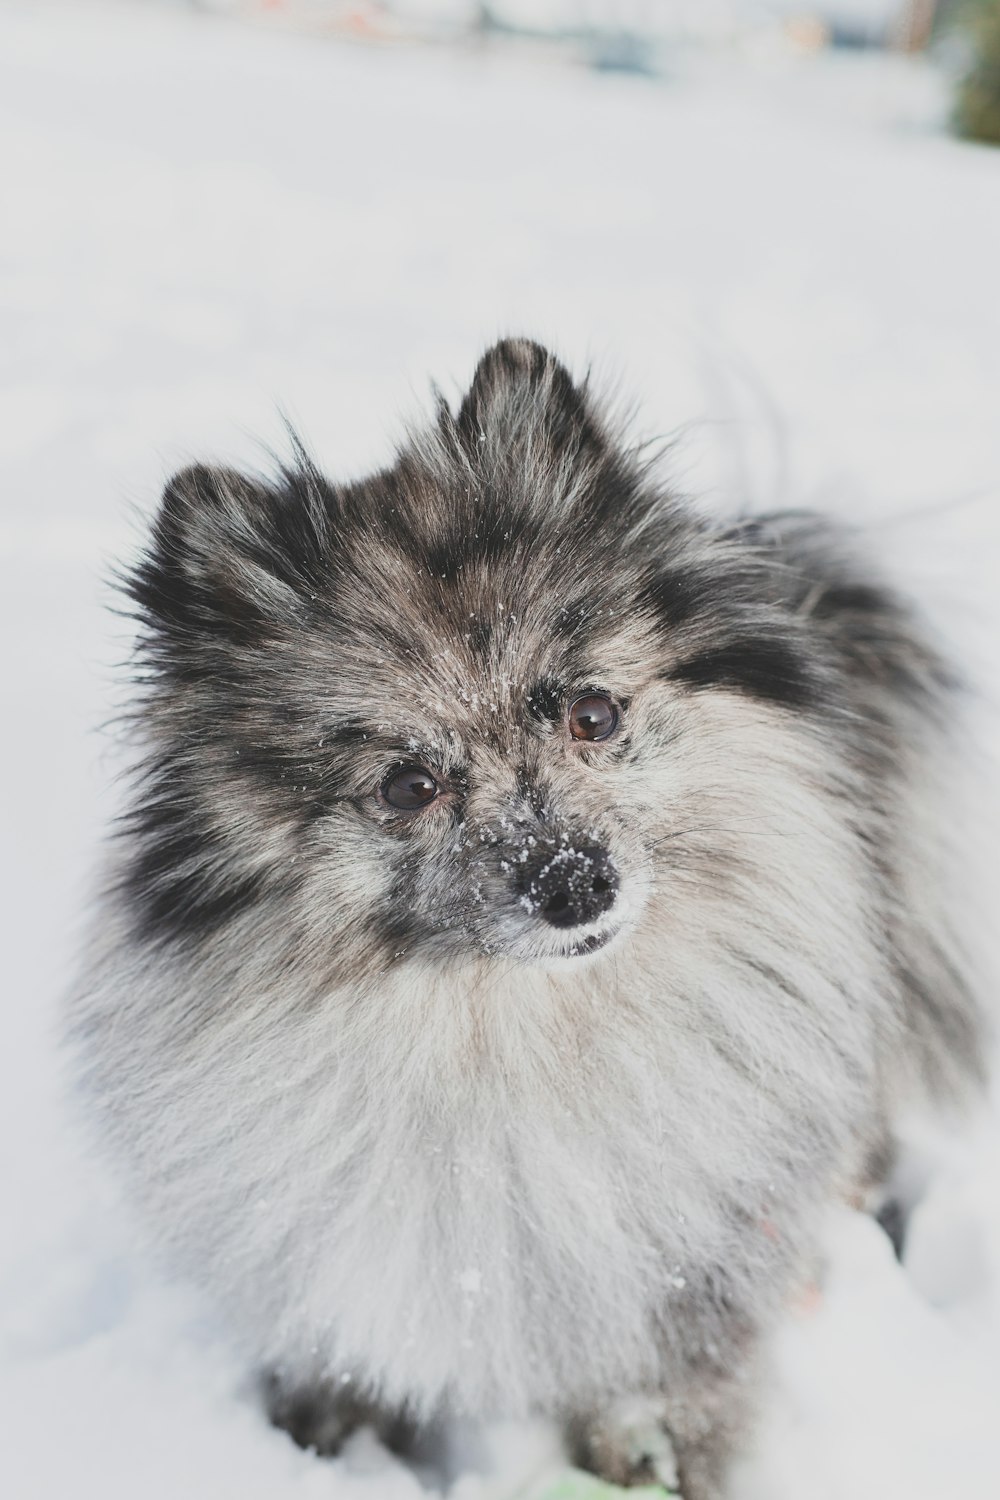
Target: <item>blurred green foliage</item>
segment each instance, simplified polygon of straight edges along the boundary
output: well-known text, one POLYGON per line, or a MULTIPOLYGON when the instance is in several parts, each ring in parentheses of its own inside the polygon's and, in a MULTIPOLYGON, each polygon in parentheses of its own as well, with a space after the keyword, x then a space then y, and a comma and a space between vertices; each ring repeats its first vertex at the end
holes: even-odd
POLYGON ((966 7, 963 20, 972 44, 972 58, 968 69, 960 84, 955 110, 955 123, 959 133, 968 138, 1000 145, 1000 0, 975 0, 966 7))

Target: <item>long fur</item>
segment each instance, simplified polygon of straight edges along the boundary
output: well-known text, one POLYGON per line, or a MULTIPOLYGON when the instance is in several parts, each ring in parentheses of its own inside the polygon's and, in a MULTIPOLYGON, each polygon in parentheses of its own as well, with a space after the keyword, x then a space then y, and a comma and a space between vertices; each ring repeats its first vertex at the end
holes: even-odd
POLYGON ((273 481, 199 467, 173 480, 128 589, 141 620, 140 776, 117 838, 70 1027, 111 1147, 165 1254, 223 1307, 250 1360, 292 1385, 342 1386, 423 1419, 451 1410, 584 1416, 631 1392, 668 1392, 687 1494, 716 1495, 730 1445, 727 1387, 752 1371, 755 1345, 810 1264, 821 1206, 860 1189, 891 1149, 893 1119, 920 1096, 957 1102, 978 1079, 981 1024, 950 909, 948 782, 957 687, 911 609, 856 560, 852 541, 812 515, 711 524, 678 499, 549 353, 523 340, 488 351, 461 406, 406 442, 392 467, 357 485, 333 486, 302 455, 273 481), (618 873, 617 936, 591 957, 539 919, 518 866, 602 849, 618 873), (614 698, 622 724, 607 744, 574 742, 565 729, 567 703, 588 690, 614 698), (446 791, 425 811, 401 815, 378 794, 388 772, 412 762, 430 769, 446 791))

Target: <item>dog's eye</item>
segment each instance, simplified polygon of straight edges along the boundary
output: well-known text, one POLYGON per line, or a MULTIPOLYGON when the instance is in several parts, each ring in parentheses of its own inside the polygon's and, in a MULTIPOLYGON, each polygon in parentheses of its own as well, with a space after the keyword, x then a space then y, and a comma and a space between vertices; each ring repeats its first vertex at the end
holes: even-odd
POLYGON ((582 740, 598 741, 608 738, 617 727, 619 720, 619 711, 611 699, 602 694, 590 694, 579 697, 570 705, 568 716, 570 731, 573 737, 582 740))
POLYGON ((381 790, 384 798, 391 806, 404 810, 413 810, 426 806, 435 799, 439 790, 437 782, 424 768, 417 766, 407 766, 393 773, 383 782, 381 790))

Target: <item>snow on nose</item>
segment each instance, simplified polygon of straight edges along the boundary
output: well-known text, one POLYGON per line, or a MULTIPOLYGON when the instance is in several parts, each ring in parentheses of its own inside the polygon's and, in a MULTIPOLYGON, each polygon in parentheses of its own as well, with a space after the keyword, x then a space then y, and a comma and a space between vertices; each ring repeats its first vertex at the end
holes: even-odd
POLYGON ((517 866, 518 882, 524 905, 553 927, 567 929, 593 922, 613 906, 619 890, 618 872, 608 853, 597 844, 568 841, 557 845, 538 846, 527 861, 517 866))

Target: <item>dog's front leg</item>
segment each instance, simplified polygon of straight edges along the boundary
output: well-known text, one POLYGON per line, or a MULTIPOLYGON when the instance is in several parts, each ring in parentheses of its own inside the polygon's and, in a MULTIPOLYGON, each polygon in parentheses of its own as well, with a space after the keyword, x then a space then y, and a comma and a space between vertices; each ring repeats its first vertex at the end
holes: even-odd
POLYGON ((617 1399, 598 1412, 575 1418, 568 1425, 567 1435, 572 1461, 612 1483, 626 1487, 657 1484, 685 1500, 723 1500, 731 1461, 744 1444, 754 1403, 751 1398, 753 1386, 743 1368, 738 1373, 700 1370, 690 1371, 672 1393, 638 1394, 617 1399))

